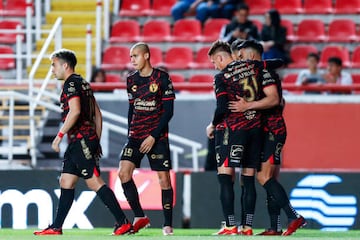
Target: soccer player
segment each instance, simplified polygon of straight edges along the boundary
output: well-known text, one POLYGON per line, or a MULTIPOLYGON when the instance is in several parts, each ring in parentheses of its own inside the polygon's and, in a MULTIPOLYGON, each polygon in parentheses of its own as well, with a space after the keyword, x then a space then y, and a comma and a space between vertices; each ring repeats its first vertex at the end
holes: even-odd
POLYGON ((123 235, 132 232, 132 224, 128 221, 121 208, 113 192, 105 183, 100 175, 99 160, 101 156, 101 147, 99 142, 102 130, 102 118, 101 113, 90 86, 80 75, 75 74, 75 68, 77 60, 74 52, 66 49, 61 49, 54 52, 50 56, 52 71, 55 77, 59 80, 65 80, 60 99, 62 111, 62 119, 63 125, 52 143, 52 149, 56 152, 60 152, 59 145, 66 133, 67 135, 69 144, 65 153, 60 181, 61 192, 56 217, 54 223, 47 228, 41 231, 35 231, 34 235, 61 235, 64 221, 72 205, 74 198, 75 186, 79 178, 84 178, 87 185, 90 189, 96 192, 105 205, 111 212, 114 216, 117 222, 112 235, 123 235))
MULTIPOLYGON (((218 165, 218 178, 220 185, 220 196, 223 212, 225 219, 225 225, 216 235, 233 235, 238 234, 238 229, 235 222, 234 213, 234 168, 242 166, 253 171, 258 168, 260 164, 259 160, 261 150, 262 134, 260 116, 260 112, 256 111, 239 112, 233 113, 228 110, 228 102, 237 100, 236 96, 241 95, 249 101, 259 100, 259 79, 268 72, 251 61, 233 61, 229 44, 222 41, 216 41, 209 50, 208 54, 216 69, 221 72, 215 75, 215 91, 217 102, 214 118, 207 128, 207 136, 211 138, 215 137, 216 153, 216 157, 218 165)), ((243 225, 248 226, 252 226, 256 197, 254 181, 254 175, 243 171, 242 178, 242 204, 244 212, 241 214, 244 216, 243 225)), ((244 228, 239 233, 243 235, 252 235, 252 228, 244 228)))
POLYGON ((171 167, 170 154, 168 136, 168 124, 173 114, 173 108, 175 96, 173 86, 168 74, 163 71, 152 67, 150 60, 150 50, 147 44, 140 42, 132 46, 130 50, 130 57, 131 63, 136 70, 127 77, 127 89, 129 100, 128 122, 129 128, 128 141, 122 152, 119 167, 119 175, 126 198, 134 213, 135 217, 133 223, 135 233, 145 227, 149 226, 150 222, 149 218, 145 215, 141 205, 140 205, 138 192, 132 177, 134 169, 140 167, 141 160, 146 153, 150 163, 151 169, 157 172, 162 193, 162 203, 164 216, 163 235, 173 235, 172 221, 173 193, 169 171, 171 167))
MULTIPOLYGON (((268 82, 271 77, 271 84, 266 83, 262 88, 262 97, 260 100, 249 102, 243 98, 239 98, 239 101, 231 101, 228 108, 233 112, 245 112, 251 110, 262 110, 262 122, 265 134, 264 136, 263 155, 261 166, 261 170, 257 174, 257 179, 267 192, 267 205, 270 218, 271 227, 258 235, 290 235, 298 229, 306 224, 305 219, 296 212, 291 205, 285 191, 277 179, 279 173, 280 165, 281 150, 285 143, 286 137, 286 127, 284 119, 282 115, 284 104, 282 96, 282 91, 281 82, 277 74, 270 70, 267 76, 263 81, 268 82), (289 220, 289 224, 286 231, 282 232, 280 221, 280 209, 283 208, 289 220)), ((261 60, 261 53, 257 47, 255 42, 247 41, 242 43, 239 47, 240 56, 241 60, 261 60)))

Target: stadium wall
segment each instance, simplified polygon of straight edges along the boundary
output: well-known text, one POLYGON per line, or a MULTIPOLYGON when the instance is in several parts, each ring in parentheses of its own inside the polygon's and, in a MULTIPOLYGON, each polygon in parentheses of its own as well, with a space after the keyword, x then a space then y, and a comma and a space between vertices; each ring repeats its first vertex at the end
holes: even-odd
MULTIPOLYGON (((359 203, 360 193, 356 188, 360 173, 328 172, 317 173, 309 171, 310 172, 283 172, 280 179, 289 195, 291 203, 308 221, 307 228, 330 230, 341 230, 356 229, 360 227, 359 203)), ((58 182, 59 172, 55 171, 26 170, 22 171, 12 170, 14 171, 0 171, 0 208, 1 214, 0 219, 1 227, 18 229, 47 227, 51 222, 56 212, 59 196, 59 187, 58 182)), ((173 174, 174 186, 176 192, 174 214, 174 226, 178 228, 184 226, 184 213, 186 207, 190 207, 190 219, 186 219, 186 227, 199 228, 218 228, 223 218, 221 213, 217 177, 215 172, 201 172, 189 174, 191 182, 190 189, 190 205, 185 206, 184 195, 184 173, 173 174)), ((70 228, 77 227, 81 229, 91 229, 95 227, 113 227, 114 219, 93 192, 88 190, 81 180, 76 191, 75 201, 63 227, 70 228)), ((160 188, 157 181, 152 180, 154 176, 149 175, 149 171, 140 171, 135 173, 135 181, 139 189, 140 198, 144 200, 143 205, 147 215, 151 218, 152 227, 161 227, 163 222, 161 207, 156 188, 160 188)), ((257 202, 254 223, 255 228, 268 228, 268 220, 265 202, 265 191, 257 184, 257 202)), ((125 199, 121 196, 121 190, 114 187, 116 170, 108 172, 103 172, 102 176, 115 191, 122 207, 128 209, 125 203, 125 199)), ((240 190, 238 179, 235 184, 236 194, 236 216, 239 220, 240 208, 240 190)), ((126 213, 130 218, 134 217, 130 211, 126 209, 126 213)), ((283 215, 282 224, 286 226, 286 219, 283 215)))

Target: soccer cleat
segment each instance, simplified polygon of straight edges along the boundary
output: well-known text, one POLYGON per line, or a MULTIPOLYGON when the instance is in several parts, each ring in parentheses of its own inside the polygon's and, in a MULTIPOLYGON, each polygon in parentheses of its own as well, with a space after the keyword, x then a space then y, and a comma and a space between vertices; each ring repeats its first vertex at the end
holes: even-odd
POLYGON ((270 236, 281 236, 283 233, 282 229, 281 231, 276 231, 272 229, 268 229, 258 234, 255 235, 270 236))
POLYGON ((114 230, 112 234, 113 235, 123 235, 132 233, 133 229, 133 228, 130 222, 123 224, 121 225, 117 223, 118 224, 115 224, 114 230))
POLYGON ((253 235, 253 231, 250 227, 249 229, 244 229, 240 230, 238 234, 240 235, 244 235, 249 236, 253 235))
POLYGON ((170 226, 164 226, 162 230, 164 236, 173 235, 173 228, 170 226))
POLYGON ((62 229, 53 228, 49 226, 49 227, 43 230, 39 231, 35 231, 34 234, 35 235, 62 235, 62 229))
POLYGON ((305 217, 300 216, 300 217, 290 222, 286 231, 284 232, 283 232, 282 236, 288 236, 293 234, 291 233, 293 233, 298 229, 306 225, 307 224, 305 219, 303 218, 305 217))
POLYGON ((146 216, 144 217, 136 217, 134 218, 133 227, 134 233, 138 232, 139 230, 150 226, 150 219, 146 216))
POLYGON ((238 231, 237 226, 227 227, 226 226, 222 228, 217 232, 211 235, 237 235, 238 233, 238 231))

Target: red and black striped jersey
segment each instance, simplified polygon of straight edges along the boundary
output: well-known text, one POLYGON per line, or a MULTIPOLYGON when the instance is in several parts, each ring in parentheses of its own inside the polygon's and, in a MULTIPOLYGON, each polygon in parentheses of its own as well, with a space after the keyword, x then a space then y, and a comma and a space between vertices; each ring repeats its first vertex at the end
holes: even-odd
MULTIPOLYGON (((136 139, 144 139, 150 135, 158 126, 160 121, 161 116, 164 112, 163 105, 164 101, 170 101, 175 99, 175 95, 172 83, 168 73, 167 73, 154 67, 150 77, 142 77, 137 70, 127 77, 127 90, 130 106, 132 106, 132 115, 129 124, 129 137, 136 139)), ((167 136, 168 134, 168 125, 160 132, 160 137, 167 136)))
POLYGON ((73 142, 84 137, 88 137, 90 139, 95 139, 97 138, 95 122, 94 120, 95 116, 95 106, 96 102, 90 84, 79 75, 73 74, 68 77, 64 83, 61 95, 60 100, 62 110, 62 122, 64 122, 69 112, 69 100, 76 97, 80 98, 80 103, 81 111, 79 117, 74 125, 67 133, 69 141, 73 142))

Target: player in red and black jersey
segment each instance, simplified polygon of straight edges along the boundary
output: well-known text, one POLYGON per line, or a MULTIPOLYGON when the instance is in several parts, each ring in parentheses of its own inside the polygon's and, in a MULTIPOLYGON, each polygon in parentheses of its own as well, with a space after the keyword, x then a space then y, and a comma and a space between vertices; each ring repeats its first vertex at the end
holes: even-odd
POLYGON ((101 147, 99 141, 102 130, 102 118, 101 113, 90 86, 83 78, 74 73, 77 60, 74 52, 66 49, 61 49, 51 54, 51 60, 52 72, 58 80, 65 80, 62 91, 61 96, 62 119, 63 125, 52 143, 53 151, 60 152, 59 145, 64 135, 67 134, 69 143, 65 153, 60 181, 61 191, 57 213, 54 223, 44 230, 34 232, 35 235, 58 235, 62 234, 62 226, 74 200, 75 185, 80 177, 85 179, 86 184, 91 190, 95 191, 114 216, 117 222, 114 230, 113 235, 121 235, 126 234, 132 231, 132 226, 124 214, 112 190, 108 187, 100 176, 99 160, 101 156, 101 147))
MULTIPOLYGON (((216 234, 221 235, 231 235, 238 234, 238 232, 234 217, 234 198, 233 179, 235 167, 242 167, 255 170, 259 167, 262 137, 261 120, 261 115, 259 111, 250 110, 252 111, 232 113, 228 109, 228 102, 237 100, 236 96, 240 94, 249 101, 254 101, 260 99, 259 88, 260 79, 267 72, 263 67, 263 63, 258 61, 234 61, 231 55, 230 47, 226 42, 216 41, 211 47, 208 54, 215 67, 221 71, 215 77, 215 90, 217 101, 217 105, 212 123, 207 128, 207 136, 212 139, 215 135, 216 155, 218 166, 218 177, 220 185, 220 195, 224 216, 227 224, 216 234)), ((251 227, 253 218, 254 208, 247 207, 244 214, 251 227)), ((249 193, 252 188, 255 192, 254 181, 249 180, 244 176, 243 184, 249 193)), ((255 199, 251 202, 254 206, 255 199)), ((245 234, 242 230, 241 234, 245 234)))
POLYGON ((144 213, 139 201, 137 189, 132 177, 133 171, 140 166, 141 161, 146 153, 152 170, 157 171, 162 192, 162 202, 165 221, 164 220, 163 235, 173 235, 172 221, 173 193, 169 171, 171 167, 170 153, 168 137, 168 124, 173 114, 173 108, 175 96, 173 86, 168 74, 163 71, 152 67, 150 61, 150 51, 148 45, 144 43, 136 43, 130 50, 130 56, 131 62, 136 71, 130 74, 127 79, 127 89, 129 100, 129 109, 128 116, 129 130, 128 141, 122 152, 119 169, 119 175, 125 195, 135 215, 133 224, 135 233, 150 224, 150 220, 144 213))
MULTIPOLYGON (((277 176, 279 172, 281 150, 285 143, 286 137, 286 125, 282 114, 284 105, 284 101, 282 95, 282 90, 280 78, 274 71, 270 71, 264 76, 261 89, 261 99, 256 101, 248 102, 245 98, 238 97, 239 101, 231 101, 228 108, 234 112, 245 112, 251 110, 262 110, 262 123, 264 131, 264 137, 263 154, 261 168, 257 175, 258 182, 267 190, 267 203, 271 224, 271 228, 261 233, 260 235, 290 235, 300 227, 306 224, 305 219, 296 212, 291 205, 285 191, 281 185, 277 180, 277 176), (280 208, 283 208, 288 217, 289 221, 288 229, 282 234, 280 222, 280 208)), ((256 42, 247 41, 239 46, 242 60, 261 60, 261 54, 257 49, 256 42)))

